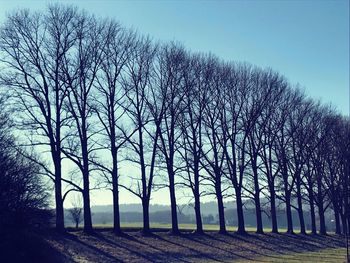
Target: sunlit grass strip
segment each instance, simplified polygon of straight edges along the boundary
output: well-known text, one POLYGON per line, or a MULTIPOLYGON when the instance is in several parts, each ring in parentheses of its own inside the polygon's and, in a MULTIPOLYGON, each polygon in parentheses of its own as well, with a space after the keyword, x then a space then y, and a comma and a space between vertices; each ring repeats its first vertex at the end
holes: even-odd
MULTIPOLYGON (((171 224, 169 223, 150 223, 151 229, 171 229, 171 224)), ((138 229, 142 228, 142 223, 121 223, 122 228, 127 229, 138 229)), ((179 224, 179 229, 182 230, 189 231, 193 230, 193 232, 196 228, 196 224, 179 224)), ((203 226, 204 230, 209 231, 218 231, 220 226, 216 225, 204 224, 203 226)), ((111 224, 94 224, 93 226, 98 229, 101 228, 111 228, 114 226, 111 224)), ((237 230, 237 226, 227 226, 227 230, 233 232, 237 230)), ((253 227, 246 227, 247 232, 255 232, 257 228, 253 227)), ((272 228, 264 228, 265 233, 271 232, 272 228)), ((281 228, 278 230, 282 233, 288 231, 284 228, 281 228)), ((294 232, 298 233, 298 229, 294 232)))
MULTIPOLYGON (((346 248, 338 248, 336 249, 326 249, 318 251, 301 253, 293 253, 281 255, 273 255, 254 259, 254 262, 287 262, 285 263, 294 262, 319 262, 339 263, 346 262, 346 248)), ((248 262, 246 261, 238 261, 241 262, 248 262)))

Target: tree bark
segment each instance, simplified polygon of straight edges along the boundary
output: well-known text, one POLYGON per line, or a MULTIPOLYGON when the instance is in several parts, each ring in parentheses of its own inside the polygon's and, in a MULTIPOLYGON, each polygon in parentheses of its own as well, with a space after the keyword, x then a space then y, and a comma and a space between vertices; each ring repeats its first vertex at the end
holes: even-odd
POLYGON ((254 184, 254 201, 255 205, 256 221, 256 233, 262 234, 263 232, 263 228, 262 217, 260 199, 260 191, 258 173, 257 166, 257 162, 255 157, 253 157, 252 160, 252 165, 254 184))
POLYGON ((55 182, 54 180, 55 186, 55 193, 56 213, 56 230, 60 232, 63 232, 65 228, 64 225, 64 210, 62 194, 61 170, 61 166, 60 155, 59 158, 57 157, 54 162, 55 168, 55 182))
POLYGON ((300 233, 302 234, 306 234, 304 217, 303 212, 302 199, 301 184, 301 180, 299 172, 296 176, 297 176, 296 181, 297 196, 298 210, 297 208, 299 218, 300 228, 300 233))
POLYGON ((320 176, 318 176, 317 179, 317 201, 318 211, 320 223, 320 227, 319 231, 321 235, 326 235, 326 229, 325 220, 323 203, 322 184, 320 176))
POLYGON ((220 180, 216 182, 215 187, 215 192, 217 200, 218 209, 219 221, 219 233, 222 234, 227 234, 225 221, 224 208, 223 199, 221 187, 221 180, 220 180))
POLYGON ((335 225, 335 228, 336 226, 335 233, 338 235, 342 234, 341 233, 341 228, 340 223, 339 208, 338 210, 337 206, 334 206, 337 208, 334 208, 335 225))
POLYGON ((178 227, 177 208, 175 190, 175 182, 174 173, 172 170, 168 170, 169 180, 169 188, 171 207, 171 211, 172 225, 171 234, 176 235, 180 234, 179 228, 178 227))
POLYGON ((198 165, 199 164, 195 163, 194 182, 194 191, 195 207, 196 225, 196 233, 201 234, 203 233, 203 227, 201 215, 200 198, 199 179, 198 165))
POLYGON ((84 232, 89 233, 93 232, 92 223, 91 212, 90 203, 89 184, 89 180, 88 175, 84 175, 83 183, 84 187, 83 195, 84 209, 84 232))
POLYGON ((113 159, 112 178, 112 184, 113 204, 113 232, 118 235, 122 233, 121 229, 120 220, 119 201, 119 192, 118 185, 119 187, 118 180, 118 174, 117 159, 116 155, 113 155, 113 159))
POLYGON ((314 197, 312 188, 309 188, 312 190, 309 190, 309 200, 310 208, 311 224, 311 233, 313 234, 317 234, 316 223, 315 208, 314 201, 314 197))
POLYGON ((273 183, 274 182, 270 182, 269 186, 270 194, 270 203, 271 215, 272 229, 272 233, 278 233, 278 225, 276 209, 276 203, 275 205, 276 200, 276 196, 275 189, 273 183))
POLYGON ((289 186, 285 186, 285 192, 286 203, 286 207, 287 225, 287 233, 293 234, 294 232, 293 227, 293 223, 291 207, 291 196, 290 192, 286 187, 288 187, 289 186))
POLYGON ((241 194, 241 189, 239 188, 235 188, 236 198, 236 206, 237 210, 238 226, 237 233, 242 235, 246 234, 244 218, 243 208, 243 204, 241 194))
POLYGON ((142 231, 144 235, 147 235, 151 233, 150 228, 149 211, 149 200, 148 198, 144 198, 142 199, 143 215, 143 227, 142 231))
MULTIPOLYGON (((90 200, 90 186, 89 175, 90 177, 89 168, 89 163, 88 154, 87 141, 86 130, 85 132, 83 128, 83 137, 81 141, 82 153, 83 165, 83 169, 82 173, 83 177, 83 191, 84 213, 84 232, 89 233, 93 232, 92 223, 91 213, 90 200)), ((83 127, 85 127, 85 123, 83 120, 83 127)))

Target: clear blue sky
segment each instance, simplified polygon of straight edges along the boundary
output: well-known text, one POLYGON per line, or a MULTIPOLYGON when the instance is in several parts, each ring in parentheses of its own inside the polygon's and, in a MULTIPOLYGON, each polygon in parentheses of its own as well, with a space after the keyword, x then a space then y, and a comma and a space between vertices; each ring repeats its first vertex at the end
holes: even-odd
MULTIPOLYGON (((283 74, 293 83, 299 83, 309 95, 326 103, 331 102, 344 114, 349 114, 349 0, 323 1, 311 0, 277 1, 170 1, 81 1, 61 1, 59 2, 73 4, 101 17, 113 17, 126 26, 136 28, 142 33, 148 34, 157 40, 176 40, 181 42, 187 47, 194 51, 211 52, 227 60, 246 61, 263 67, 269 66, 283 74)), ((47 4, 55 1, 30 1, 0 0, 0 22, 4 19, 6 12, 21 7, 28 7, 34 9, 44 9, 47 4)))

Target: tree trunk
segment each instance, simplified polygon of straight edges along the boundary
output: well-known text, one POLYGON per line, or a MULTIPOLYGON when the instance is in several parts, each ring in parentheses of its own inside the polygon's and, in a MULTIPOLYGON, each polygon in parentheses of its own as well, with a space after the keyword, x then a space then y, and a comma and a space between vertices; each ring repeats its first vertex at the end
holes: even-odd
POLYGON ((246 234, 244 218, 243 208, 243 204, 241 194, 241 189, 237 187, 236 189, 235 187, 236 199, 237 214, 238 222, 238 226, 237 233, 242 235, 246 234))
POLYGON ((313 187, 313 182, 312 180, 308 180, 308 188, 309 204, 310 208, 311 226, 311 233, 313 234, 317 234, 316 223, 315 206, 314 194, 313 187))
POLYGON ((177 209, 176 201, 175 188, 175 180, 173 171, 169 170, 168 169, 169 181, 169 188, 170 196, 171 208, 172 226, 171 233, 175 235, 181 234, 180 233, 178 226, 177 209))
POLYGON ((150 228, 149 211, 149 199, 146 197, 145 196, 142 200, 143 214, 143 227, 142 232, 145 236, 146 235, 150 234, 150 228))
POLYGON ((112 187, 113 201, 113 231, 116 235, 120 235, 122 233, 121 229, 120 220, 119 201, 119 197, 118 180, 118 174, 117 159, 115 155, 113 158, 112 183, 112 187))
POLYGON ((289 186, 285 186, 285 193, 286 203, 286 207, 287 225, 287 233, 293 234, 294 233, 293 228, 293 223, 291 207, 291 196, 290 192, 286 187, 288 187, 289 186))
POLYGON ((254 138, 251 138, 251 163, 253 175, 254 189, 254 201, 255 205, 256 221, 256 233, 262 234, 263 232, 262 214, 261 210, 260 197, 260 193, 259 180, 257 162, 257 152, 256 147, 254 142, 254 138))
POLYGON ((254 179, 254 192, 255 190, 254 197, 255 206, 256 218, 256 233, 258 233, 262 234, 263 232, 263 228, 262 217, 260 199, 260 191, 258 177, 258 173, 256 159, 254 158, 252 158, 252 167, 254 179))
POLYGON ((83 176, 83 184, 84 188, 83 193, 84 213, 84 232, 89 233, 93 232, 92 224, 91 211, 90 205, 89 184, 89 174, 85 172, 83 176))
POLYGON ((60 160, 56 160, 55 163, 55 193, 56 213, 56 230, 60 232, 63 232, 65 228, 64 227, 64 210, 62 194, 62 190, 61 173, 61 164, 60 160))
POLYGON ((256 225, 257 223, 256 229, 256 233, 262 234, 264 233, 263 228, 262 218, 261 209, 259 194, 256 194, 256 196, 254 196, 255 203, 256 219, 256 225))
POLYGON ((321 203, 322 204, 318 204, 318 209, 320 224, 320 229, 319 231, 321 235, 326 235, 326 231, 325 220, 323 204, 321 203))
POLYGON ((296 185, 297 191, 297 196, 298 210, 297 208, 299 218, 300 226, 300 233, 302 234, 306 234, 305 224, 303 212, 302 200, 301 185, 301 181, 300 174, 297 175, 296 185))
POLYGON ((309 196, 310 208, 311 224, 311 233, 313 234, 317 234, 316 223, 315 209, 314 200, 313 191, 311 191, 313 190, 309 191, 309 196))
POLYGON ((323 202, 321 179, 318 175, 317 182, 317 191, 318 189, 317 196, 317 202, 320 224, 320 230, 319 230, 321 235, 326 235, 326 229, 325 220, 323 202))
POLYGON ((334 209, 335 225, 336 228, 335 231, 336 234, 339 235, 341 234, 341 228, 340 224, 339 209, 338 210, 337 205, 335 205, 334 209))
POLYGON ((346 235, 347 231, 347 222, 345 214, 341 214, 342 228, 343 234, 346 235))
POLYGON ((272 181, 269 185, 270 195, 270 205, 271 213, 272 229, 272 233, 278 233, 278 224, 277 219, 276 206, 275 201, 276 203, 276 195, 273 183, 272 181))
POLYGON ((286 155, 283 149, 282 154, 282 175, 284 187, 285 198, 286 200, 285 201, 287 221, 287 233, 294 234, 293 225, 292 213, 291 206, 291 189, 289 189, 288 175, 288 171, 286 155))
POLYGON ((219 233, 222 234, 227 234, 225 222, 224 209, 223 198, 221 188, 221 181, 218 181, 215 186, 216 195, 218 208, 219 222, 219 233))
POLYGON ((195 173, 194 191, 195 205, 196 226, 196 233, 202 234, 203 232, 203 228, 201 215, 200 200, 199 181, 199 174, 197 169, 194 170, 196 170, 195 173))

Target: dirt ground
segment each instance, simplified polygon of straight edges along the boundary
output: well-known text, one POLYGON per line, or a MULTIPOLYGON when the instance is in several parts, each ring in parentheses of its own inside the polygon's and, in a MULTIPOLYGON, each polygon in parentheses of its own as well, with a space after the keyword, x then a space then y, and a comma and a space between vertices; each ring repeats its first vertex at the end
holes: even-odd
POLYGON ((324 249, 344 247, 345 246, 343 238, 335 235, 321 236, 303 235, 269 234, 260 235, 256 234, 251 234, 244 236, 240 236, 236 234, 221 235, 214 232, 209 232, 204 235, 198 235, 190 233, 184 233, 180 236, 172 236, 165 232, 157 232, 150 236, 142 236, 140 232, 128 232, 122 237, 117 237, 110 231, 98 231, 92 235, 87 235, 80 231, 76 232, 69 232, 63 235, 52 233, 48 236, 47 241, 61 256, 62 262, 212 262, 255 261, 261 258, 268 258, 275 259, 283 255, 287 255, 293 253, 319 251, 324 249))

